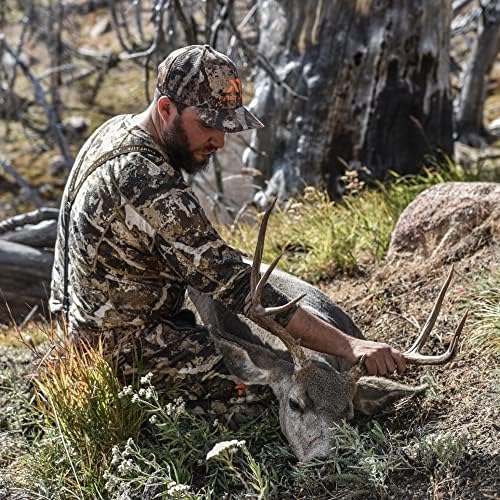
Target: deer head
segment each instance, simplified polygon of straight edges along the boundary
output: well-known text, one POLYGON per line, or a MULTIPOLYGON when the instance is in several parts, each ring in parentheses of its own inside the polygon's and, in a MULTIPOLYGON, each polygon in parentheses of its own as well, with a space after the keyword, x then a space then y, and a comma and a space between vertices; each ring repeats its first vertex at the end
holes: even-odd
MULTIPOLYGON (((201 301, 199 293, 193 300, 205 323, 210 325, 213 338, 230 372, 239 380, 249 385, 267 385, 271 387, 279 402, 280 425, 297 458, 302 461, 327 455, 331 447, 331 428, 334 423, 351 419, 355 409, 370 416, 398 399, 425 391, 426 385, 414 387, 404 385, 383 377, 367 377, 363 358, 351 368, 336 357, 314 352, 303 348, 283 327, 273 320, 272 316, 277 312, 290 307, 305 295, 308 310, 338 325, 339 314, 346 315, 323 294, 317 290, 312 295, 310 285, 287 274, 288 290, 295 290, 300 296, 281 308, 265 308, 261 304, 261 293, 277 263, 277 258, 260 278, 260 267, 267 223, 273 205, 264 214, 261 226, 251 273, 251 288, 247 301, 247 314, 255 323, 239 317, 205 296, 201 301)), ((430 316, 415 342, 404 354, 407 364, 431 365, 448 363, 453 357, 466 319, 466 313, 457 328, 448 349, 444 354, 436 356, 423 356, 419 351, 428 338, 436 320, 452 276, 452 268, 432 309, 430 316)), ((357 335, 356 331, 347 331, 352 335, 357 335)), ((284 273, 280 273, 282 282, 284 273)))

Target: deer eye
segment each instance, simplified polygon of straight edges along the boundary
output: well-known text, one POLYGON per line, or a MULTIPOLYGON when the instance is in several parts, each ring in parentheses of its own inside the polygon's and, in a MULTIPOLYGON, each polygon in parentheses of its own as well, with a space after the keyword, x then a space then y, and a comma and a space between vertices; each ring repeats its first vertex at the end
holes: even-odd
POLYGON ((292 411, 301 412, 302 412, 302 409, 299 403, 296 401, 290 398, 289 401, 289 406, 292 411))

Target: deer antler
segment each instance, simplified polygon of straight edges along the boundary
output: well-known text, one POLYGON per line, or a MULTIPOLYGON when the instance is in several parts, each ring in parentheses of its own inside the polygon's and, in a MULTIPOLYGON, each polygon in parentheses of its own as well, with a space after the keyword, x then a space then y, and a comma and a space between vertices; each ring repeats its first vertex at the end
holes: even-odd
POLYGON ((297 368, 303 367, 307 362, 304 352, 298 342, 279 324, 271 317, 275 314, 289 310, 294 305, 303 298, 305 294, 298 297, 283 306, 265 308, 261 303, 263 290, 273 271, 281 258, 282 254, 277 257, 268 268, 262 277, 260 275, 260 267, 261 265, 268 220, 276 202, 276 197, 265 213, 261 223, 252 266, 251 270, 250 285, 250 291, 246 299, 246 308, 250 317, 261 326, 278 337, 282 341, 292 357, 294 363, 297 368))
POLYGON ((423 355, 418 352, 427 341, 440 311, 445 295, 451 281, 454 270, 452 266, 436 300, 429 316, 419 335, 411 347, 402 354, 408 364, 421 365, 439 365, 444 364, 452 360, 456 353, 456 347, 467 318, 468 311, 466 311, 456 329, 450 344, 446 352, 440 355, 423 355))

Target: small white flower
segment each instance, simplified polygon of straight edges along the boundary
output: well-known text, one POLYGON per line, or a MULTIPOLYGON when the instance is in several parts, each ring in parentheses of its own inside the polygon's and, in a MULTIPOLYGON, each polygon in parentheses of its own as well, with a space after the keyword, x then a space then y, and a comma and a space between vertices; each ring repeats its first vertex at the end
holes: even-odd
POLYGON ((141 388, 138 393, 140 395, 138 396, 144 397, 146 393, 146 389, 145 388, 141 388))
POLYGON ((118 393, 118 397, 121 398, 125 397, 129 395, 133 392, 133 389, 131 385, 123 387, 123 389, 118 393))
POLYGON ((140 383, 144 385, 150 384, 151 380, 152 380, 153 374, 154 373, 150 372, 149 373, 142 377, 141 376, 140 383))
POLYGON ((188 492, 189 490, 189 486, 182 484, 175 484, 175 483, 171 486, 169 486, 167 491, 166 492, 167 495, 173 495, 177 493, 188 492))
POLYGON ((151 387, 147 389, 145 395, 146 400, 148 400, 152 398, 153 396, 153 390, 151 387))
POLYGON ((128 472, 132 470, 134 465, 132 460, 130 459, 126 460, 125 460, 117 467, 118 472, 123 474, 128 472))
POLYGON ((232 451, 236 449, 241 448, 246 444, 245 440, 232 440, 228 441, 218 442, 208 453, 205 460, 210 460, 210 459, 218 457, 222 452, 226 451, 232 451))
POLYGON ((138 402, 140 398, 138 394, 134 394, 131 400, 133 404, 138 402))
POLYGON ((158 419, 157 415, 153 415, 149 418, 149 422, 152 424, 155 424, 156 423, 158 419))

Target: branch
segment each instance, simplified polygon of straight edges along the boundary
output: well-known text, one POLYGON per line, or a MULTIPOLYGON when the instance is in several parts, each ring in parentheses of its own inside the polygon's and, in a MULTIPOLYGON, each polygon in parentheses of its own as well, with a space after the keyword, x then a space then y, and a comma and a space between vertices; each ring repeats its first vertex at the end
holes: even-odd
POLYGON ((62 128, 61 124, 57 121, 57 117, 53 108, 48 102, 45 97, 43 89, 39 81, 34 75, 30 69, 19 57, 16 51, 14 51, 7 41, 4 35, 0 34, 0 46, 3 46, 8 53, 13 57, 16 63, 21 69, 25 75, 31 82, 34 88, 36 98, 39 103, 45 110, 49 124, 55 139, 59 146, 61 152, 70 170, 73 163, 73 159, 61 130, 62 128))
POLYGON ((34 203, 36 207, 40 208, 40 207, 44 206, 44 202, 41 199, 38 193, 15 169, 6 159, 0 159, 0 165, 4 170, 7 174, 11 175, 20 187, 25 189, 29 195, 29 199, 34 203))

